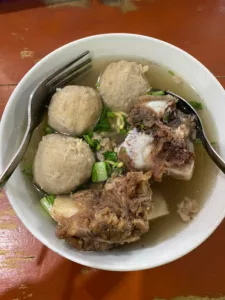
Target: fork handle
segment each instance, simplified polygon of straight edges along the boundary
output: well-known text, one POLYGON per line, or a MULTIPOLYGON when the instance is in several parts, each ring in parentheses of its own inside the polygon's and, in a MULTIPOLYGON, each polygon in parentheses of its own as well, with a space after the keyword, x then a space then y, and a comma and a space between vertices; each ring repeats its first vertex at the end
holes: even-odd
POLYGON ((9 163, 0 176, 0 191, 1 191, 13 173, 22 159, 25 153, 31 139, 32 133, 32 132, 28 126, 25 133, 25 134, 21 143, 18 149, 12 158, 9 163))

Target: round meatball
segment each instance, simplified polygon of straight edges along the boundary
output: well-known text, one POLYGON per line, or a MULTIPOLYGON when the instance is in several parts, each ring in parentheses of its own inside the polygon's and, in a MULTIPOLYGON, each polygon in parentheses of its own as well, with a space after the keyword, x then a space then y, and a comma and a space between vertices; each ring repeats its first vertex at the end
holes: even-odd
POLYGON ((101 113, 102 105, 100 96, 97 91, 89 87, 71 85, 65 87, 62 89, 57 91, 53 96, 50 103, 48 113, 48 122, 50 126, 58 132, 68 134, 75 136, 81 135, 86 131, 90 129, 95 125, 98 120, 101 113))
POLYGON ((82 184, 91 176, 92 169, 95 159, 89 145, 80 139, 62 135, 60 134, 50 134, 45 136, 44 136, 38 147, 33 166, 33 174, 34 180, 41 189, 51 194, 65 194, 69 193, 82 184))
POLYGON ((108 65, 108 66, 100 78, 100 82, 99 89, 101 95, 106 106, 113 110, 128 112, 133 105, 138 101, 138 97, 145 94, 150 87, 149 83, 145 77, 144 73, 148 70, 148 66, 143 66, 135 62, 130 62, 122 60, 118 62, 114 62, 108 65))

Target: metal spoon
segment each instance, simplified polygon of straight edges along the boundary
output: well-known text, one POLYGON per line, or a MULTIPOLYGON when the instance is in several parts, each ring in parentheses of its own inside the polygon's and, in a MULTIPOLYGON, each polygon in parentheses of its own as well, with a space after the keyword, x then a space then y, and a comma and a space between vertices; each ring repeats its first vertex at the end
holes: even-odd
POLYGON ((175 97, 178 100, 176 104, 177 109, 178 109, 184 113, 187 114, 195 116, 196 128, 196 137, 201 140, 203 146, 207 152, 210 157, 213 161, 224 174, 225 172, 225 162, 213 147, 207 137, 202 123, 201 119, 196 111, 186 100, 174 93, 170 91, 166 91, 165 93, 175 97))

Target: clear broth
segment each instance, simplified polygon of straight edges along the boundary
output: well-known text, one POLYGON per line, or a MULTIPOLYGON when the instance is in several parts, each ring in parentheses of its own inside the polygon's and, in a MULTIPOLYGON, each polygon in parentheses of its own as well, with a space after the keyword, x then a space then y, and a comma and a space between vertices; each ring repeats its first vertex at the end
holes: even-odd
MULTIPOLYGON (((136 243, 135 247, 154 245, 172 236, 181 230, 184 226, 188 226, 181 219, 176 210, 177 204, 187 197, 197 200, 201 207, 209 196, 213 188, 217 173, 217 169, 206 153, 201 144, 197 144, 195 147, 196 156, 194 173, 192 179, 188 181, 177 180, 170 177, 164 177, 162 182, 153 184, 160 189, 168 205, 170 213, 169 215, 159 218, 151 222, 149 232, 143 236, 140 242, 136 243)), ((205 106, 204 102, 191 85, 184 81, 181 77, 181 83, 175 83, 173 76, 169 70, 163 66, 149 61, 125 57, 126 59, 149 65, 149 70, 146 75, 150 83, 151 87, 157 88, 165 90, 169 90, 181 96, 189 101, 195 101, 202 102, 204 106, 203 110, 199 112, 204 124, 207 135, 211 141, 216 142, 217 138, 216 130, 213 126, 214 123, 210 114, 205 106)), ((112 58, 94 60, 92 70, 74 81, 73 84, 89 86, 94 88, 99 76, 100 76, 108 64, 113 61, 122 60, 114 57, 112 58)), ((32 161, 37 147, 37 145, 41 138, 41 132, 40 129, 36 131, 36 137, 34 136, 27 153, 25 157, 25 164, 29 166, 32 161)), ((44 122, 46 125, 46 120, 44 122)))

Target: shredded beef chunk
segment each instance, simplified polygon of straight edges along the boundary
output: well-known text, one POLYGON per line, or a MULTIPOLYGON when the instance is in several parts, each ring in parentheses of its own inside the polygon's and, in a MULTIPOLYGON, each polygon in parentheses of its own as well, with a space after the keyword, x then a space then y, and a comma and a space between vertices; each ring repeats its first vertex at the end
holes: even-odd
POLYGON ((189 151, 187 146, 184 141, 180 140, 176 140, 170 139, 172 140, 162 140, 158 142, 155 155, 158 161, 164 161, 169 164, 172 165, 176 166, 180 166, 184 165, 192 160, 194 155, 193 153, 189 151))
POLYGON ((148 181, 151 176, 149 172, 145 174, 141 172, 130 172, 123 176, 118 177, 105 184, 104 188, 97 190, 91 190, 81 191, 76 193, 70 197, 64 196, 56 197, 52 210, 51 215, 58 223, 56 234, 58 238, 64 239, 76 248, 81 250, 105 250, 138 240, 142 234, 148 231, 149 225, 150 214, 152 207, 152 193, 148 181))

